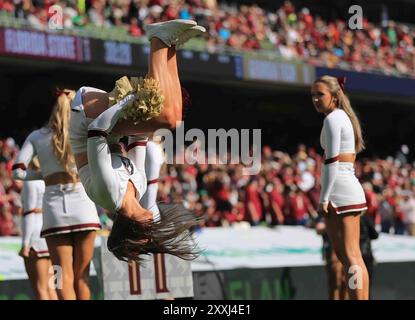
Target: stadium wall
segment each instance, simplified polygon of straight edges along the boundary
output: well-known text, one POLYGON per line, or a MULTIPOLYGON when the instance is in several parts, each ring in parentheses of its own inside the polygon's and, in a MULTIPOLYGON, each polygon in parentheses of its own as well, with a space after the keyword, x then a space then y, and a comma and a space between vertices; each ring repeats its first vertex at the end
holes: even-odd
MULTIPOLYGON (((310 85, 315 78, 323 74, 344 75, 351 77, 348 86, 352 91, 363 92, 378 98, 380 93, 386 97, 392 95, 402 98, 415 98, 415 79, 390 77, 384 75, 316 67, 300 61, 289 61, 268 55, 253 53, 239 54, 214 54, 203 51, 187 50, 179 50, 178 55, 181 72, 185 79, 192 79, 199 82, 212 81, 219 83, 234 82, 239 83, 245 81, 258 84, 271 83, 277 90, 279 85, 288 85, 300 88, 310 85)), ((149 48, 148 44, 141 44, 91 38, 39 31, 0 27, 0 55, 4 64, 17 64, 22 63, 45 68, 60 67, 64 70, 72 67, 83 71, 116 74, 135 74, 146 71, 149 48), (42 62, 51 62, 52 64, 42 64, 42 62)))

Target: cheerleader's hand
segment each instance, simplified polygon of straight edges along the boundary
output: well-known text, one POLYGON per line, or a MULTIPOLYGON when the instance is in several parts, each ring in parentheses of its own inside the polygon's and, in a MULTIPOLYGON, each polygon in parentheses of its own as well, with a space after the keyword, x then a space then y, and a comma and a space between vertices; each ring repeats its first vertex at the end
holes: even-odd
POLYGON ((328 214, 328 203, 320 203, 318 209, 318 213, 323 216, 326 217, 328 214))
POLYGON ((18 255, 24 258, 28 258, 29 257, 30 249, 30 248, 23 246, 19 252, 18 255))

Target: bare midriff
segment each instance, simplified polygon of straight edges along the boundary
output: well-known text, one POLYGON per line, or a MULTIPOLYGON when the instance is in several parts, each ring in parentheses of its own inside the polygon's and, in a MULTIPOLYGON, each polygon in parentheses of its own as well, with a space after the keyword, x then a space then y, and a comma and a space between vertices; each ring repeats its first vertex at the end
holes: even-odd
MULTIPOLYGON (((342 162, 354 163, 356 158, 356 154, 354 153, 340 153, 335 161, 342 162)), ((324 154, 323 163, 326 159, 325 155, 324 154)), ((332 160, 331 162, 333 162, 332 160)))
POLYGON ((44 177, 44 181, 46 186, 61 184, 65 184, 77 182, 79 181, 79 180, 78 176, 74 181, 71 175, 66 172, 57 172, 50 175, 44 177))
POLYGON ((347 162, 354 163, 354 162, 356 158, 356 154, 354 153, 342 153, 340 154, 339 155, 339 162, 347 162))
POLYGON ((41 209, 43 208, 34 208, 29 211, 22 214, 25 215, 32 213, 39 214, 41 214, 43 210, 41 209))

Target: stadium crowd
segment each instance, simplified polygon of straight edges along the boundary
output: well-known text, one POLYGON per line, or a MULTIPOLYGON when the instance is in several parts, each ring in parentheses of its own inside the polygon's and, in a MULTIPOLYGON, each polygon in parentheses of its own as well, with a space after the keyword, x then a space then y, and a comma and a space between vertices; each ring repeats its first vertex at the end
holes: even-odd
POLYGON ((63 8, 62 26, 66 29, 80 29, 92 25, 102 28, 119 29, 134 37, 142 37, 145 33, 143 26, 149 23, 178 18, 187 19, 195 19, 199 25, 207 27, 205 46, 210 53, 229 48, 244 50, 269 50, 286 59, 301 59, 313 64, 334 67, 349 68, 359 71, 379 71, 387 74, 415 76, 415 27, 389 20, 385 11, 379 23, 371 22, 364 18, 362 30, 350 30, 345 21, 338 19, 324 20, 316 13, 310 12, 309 8, 296 8, 292 2, 286 1, 277 11, 268 11, 256 5, 243 5, 224 3, 214 0, 76 0, 0 0, 0 10, 29 23, 32 28, 47 29, 49 19, 55 15, 55 10, 48 12, 51 5, 57 4, 63 8))
MULTIPOLYGON (((313 148, 299 145, 297 151, 291 155, 285 152, 274 150, 267 146, 262 149, 262 163, 260 173, 254 176, 242 175, 243 164, 224 165, 220 164, 199 164, 163 165, 159 183, 159 201, 170 202, 182 202, 199 216, 204 217, 201 227, 215 227, 219 226, 248 227, 252 225, 297 225, 312 226, 317 214, 316 209, 318 204, 321 157, 313 148)), ((404 145, 396 156, 385 159, 361 159, 356 161, 355 167, 357 176, 363 184, 368 205, 367 214, 382 232, 415 235, 415 164, 408 162, 408 148, 404 145)), ((0 235, 4 236, 21 234, 20 223, 22 213, 20 194, 22 183, 11 178, 11 168, 19 149, 12 138, 0 140, 0 235)), ((104 227, 111 227, 111 221, 102 209, 100 217, 104 227)))

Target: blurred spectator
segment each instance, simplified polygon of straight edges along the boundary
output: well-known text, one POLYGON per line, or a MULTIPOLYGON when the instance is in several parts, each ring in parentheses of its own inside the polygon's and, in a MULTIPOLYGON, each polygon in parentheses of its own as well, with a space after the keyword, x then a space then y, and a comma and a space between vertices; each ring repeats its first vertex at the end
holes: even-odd
POLYGON ((20 235, 21 203, 20 198, 21 182, 14 182, 11 177, 11 168, 18 151, 13 138, 9 138, 0 140, 0 235, 20 235))
POLYGON ((368 208, 366 214, 367 218, 371 220, 374 225, 379 224, 380 224, 379 206, 376 194, 373 190, 373 186, 368 182, 364 182, 366 183, 363 183, 363 187, 368 208))
POLYGON ((398 152, 397 151, 396 158, 399 162, 404 165, 407 164, 407 158, 409 153, 409 149, 407 145, 404 144, 404 146, 403 144, 398 152))
POLYGON ((407 190, 405 190, 402 194, 402 199, 399 203, 399 206, 400 210, 403 214, 404 218, 403 220, 409 235, 414 236, 415 236, 415 200, 411 191, 407 190))
POLYGON ((281 183, 276 179, 271 188, 272 188, 270 192, 269 193, 269 206, 270 206, 269 210, 271 214, 271 225, 283 225, 285 221, 284 213, 283 210, 285 206, 285 200, 283 194, 283 187, 281 183))
POLYGON ((382 199, 380 203, 380 207, 379 209, 381 220, 381 232, 388 233, 389 233, 392 227, 393 227, 396 208, 395 209, 396 206, 393 189, 387 188, 382 192, 382 199))
POLYGON ((285 220, 287 225, 305 225, 308 221, 309 215, 316 210, 312 207, 310 202, 302 190, 294 185, 292 185, 285 203, 285 220))
POLYGON ((258 225, 263 217, 263 212, 261 199, 258 190, 258 181, 254 178, 248 185, 246 189, 245 210, 245 218, 244 220, 249 222, 253 225, 258 225))
POLYGON ((15 235, 14 232, 14 227, 15 227, 12 214, 10 204, 9 206, 7 202, 0 205, 0 236, 10 236, 15 235))

